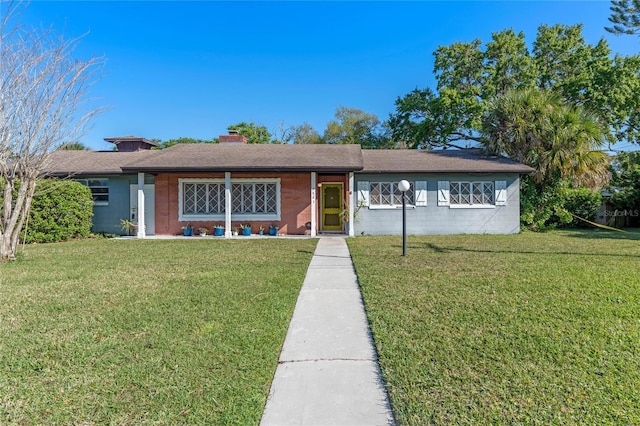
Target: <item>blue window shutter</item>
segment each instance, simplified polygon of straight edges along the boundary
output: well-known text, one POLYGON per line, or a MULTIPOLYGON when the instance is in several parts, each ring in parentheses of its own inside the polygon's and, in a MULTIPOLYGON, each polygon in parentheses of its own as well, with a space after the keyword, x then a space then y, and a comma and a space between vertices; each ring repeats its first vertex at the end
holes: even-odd
POLYGON ((450 206, 450 195, 449 191, 450 185, 449 181, 438 181, 438 206, 450 206))
POLYGON ((415 181, 415 206, 427 206, 427 181, 415 181))
POLYGON ((358 181, 357 186, 357 202, 359 206, 370 206, 369 185, 369 181, 358 181))
POLYGON ((507 181, 495 181, 495 206, 503 206, 507 205, 507 181))

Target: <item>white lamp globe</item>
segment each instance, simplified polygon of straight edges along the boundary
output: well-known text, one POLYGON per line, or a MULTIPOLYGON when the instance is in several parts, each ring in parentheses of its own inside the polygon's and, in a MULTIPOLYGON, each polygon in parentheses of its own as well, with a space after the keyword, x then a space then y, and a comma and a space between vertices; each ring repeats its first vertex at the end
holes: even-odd
POLYGON ((398 188, 401 192, 405 192, 410 189, 410 183, 406 180, 401 180, 398 184, 398 188))

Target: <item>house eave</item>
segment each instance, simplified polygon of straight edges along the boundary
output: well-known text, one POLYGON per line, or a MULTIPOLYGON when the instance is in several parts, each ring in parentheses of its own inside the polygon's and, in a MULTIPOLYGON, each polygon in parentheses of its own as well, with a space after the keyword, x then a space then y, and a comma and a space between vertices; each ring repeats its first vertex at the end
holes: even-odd
POLYGON ((534 170, 523 169, 507 170, 490 170, 484 169, 480 170, 474 169, 460 169, 438 170, 412 169, 384 169, 368 170, 364 169, 357 172, 359 174, 435 174, 439 175, 448 174, 494 174, 498 173, 503 174, 514 174, 527 175, 533 173, 534 170))
POLYGON ((273 172, 302 172, 333 173, 343 173, 356 172, 362 169, 354 168, 315 167, 314 168, 306 167, 227 167, 223 168, 215 167, 165 167, 161 168, 153 167, 128 167, 123 169, 123 173, 135 173, 139 172, 150 173, 192 173, 215 172, 239 172, 248 173, 252 172, 256 173, 273 172))
POLYGON ((75 170, 73 171, 64 171, 46 172, 42 174, 42 177, 49 177, 60 178, 78 176, 120 176, 124 175, 133 174, 133 172, 129 173, 121 171, 115 171, 83 170, 79 171, 75 170))

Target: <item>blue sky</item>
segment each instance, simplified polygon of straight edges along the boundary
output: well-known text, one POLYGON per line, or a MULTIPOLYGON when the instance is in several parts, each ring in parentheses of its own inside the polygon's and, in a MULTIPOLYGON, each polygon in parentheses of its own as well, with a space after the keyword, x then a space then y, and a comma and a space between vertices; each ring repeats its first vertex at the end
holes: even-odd
POLYGON ((165 140, 182 136, 209 139, 225 133, 227 126, 243 121, 253 121, 268 128, 272 133, 279 127, 309 123, 321 133, 339 105, 361 109, 385 120, 394 110, 394 101, 414 88, 434 87, 432 52, 439 46, 478 38, 486 43, 492 33, 508 28, 524 32, 530 44, 540 24, 583 24, 587 42, 594 43, 604 36, 615 53, 632 54, 639 52, 640 42, 635 36, 616 37, 604 31, 610 15, 610 1, 529 1, 315 2, 126 1, 32 1, 22 19, 23 23, 53 28, 69 37, 84 35, 76 51, 78 57, 105 56, 106 62, 102 79, 91 89, 91 96, 108 109, 95 118, 92 128, 81 141, 93 149, 112 149, 103 137, 134 135, 165 140))

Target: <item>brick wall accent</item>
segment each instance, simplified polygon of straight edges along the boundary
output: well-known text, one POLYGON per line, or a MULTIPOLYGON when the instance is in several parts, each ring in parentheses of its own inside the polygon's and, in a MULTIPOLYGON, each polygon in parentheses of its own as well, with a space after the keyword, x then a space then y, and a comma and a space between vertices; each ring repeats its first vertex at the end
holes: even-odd
POLYGON ((155 233, 158 235, 168 235, 172 234, 170 224, 170 213, 169 196, 170 188, 169 183, 170 175, 166 174, 160 174, 155 177, 155 233))
MULTIPOLYGON (((310 197, 311 173, 307 172, 295 173, 231 173, 231 179, 250 178, 281 178, 281 219, 277 224, 280 228, 279 232, 283 234, 303 235, 309 232, 306 226, 311 220, 311 212, 310 197)), ((224 178, 224 173, 202 173, 176 174, 164 173, 156 176, 156 195, 155 199, 156 217, 156 235, 174 235, 182 233, 182 228, 187 222, 178 222, 178 199, 179 193, 178 178, 212 178, 220 179, 224 178)), ((267 232, 270 222, 252 221, 252 232, 257 233, 261 224, 267 232)), ((212 228, 216 221, 191 222, 196 230, 200 227, 212 228)), ((239 225, 240 222, 233 221, 231 225, 239 225)))

